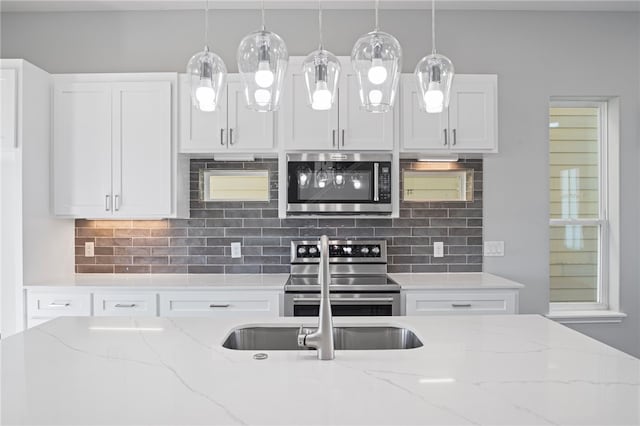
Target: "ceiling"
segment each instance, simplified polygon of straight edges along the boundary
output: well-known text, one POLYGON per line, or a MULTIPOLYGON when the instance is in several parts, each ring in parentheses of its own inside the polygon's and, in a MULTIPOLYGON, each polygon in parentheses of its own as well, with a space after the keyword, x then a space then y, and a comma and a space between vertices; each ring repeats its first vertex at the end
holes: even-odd
MULTIPOLYGON (((82 11, 160 10, 176 10, 203 9, 204 0, 65 0, 0 0, 0 11, 5 12, 82 11)), ((640 11, 640 0, 437 0, 437 9, 462 10, 513 10, 536 11, 640 11)), ((270 9, 317 9, 318 0, 265 0, 265 6, 270 9)), ((322 0, 322 6, 326 9, 369 9, 373 7, 374 0, 322 0)), ((380 0, 380 7, 384 9, 430 9, 431 0, 380 0)), ((260 7, 260 0, 209 0, 209 7, 217 9, 254 9, 260 7)))

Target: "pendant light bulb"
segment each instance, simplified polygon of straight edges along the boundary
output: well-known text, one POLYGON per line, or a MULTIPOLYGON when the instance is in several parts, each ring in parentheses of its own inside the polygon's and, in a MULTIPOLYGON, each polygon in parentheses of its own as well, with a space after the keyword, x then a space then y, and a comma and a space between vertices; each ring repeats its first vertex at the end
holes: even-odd
POLYGON ((271 87, 274 81, 274 75, 270 68, 268 61, 260 61, 258 66, 258 70, 255 75, 255 80, 257 85, 263 88, 271 87))
POLYGON ((450 59, 443 55, 437 53, 435 46, 435 0, 433 0, 431 13, 432 23, 432 53, 426 56, 419 61, 416 67, 415 72, 417 86, 422 96, 418 96, 420 108, 428 113, 441 113, 444 109, 448 107, 452 81, 455 73, 454 67, 450 59))
MULTIPOLYGON (((209 51, 209 47, 205 44, 204 51, 199 52, 192 56, 187 66, 187 73, 190 77, 191 95, 192 103, 193 107, 200 111, 207 112, 215 111, 218 107, 218 103, 226 84, 226 76, 227 72, 225 64, 219 56, 214 53, 209 51)), ((206 43, 208 36, 208 0, 205 6, 205 43, 206 43)))
POLYGON ((315 110, 327 110, 331 109, 332 103, 332 96, 331 92, 328 88, 326 81, 318 81, 312 96, 312 108, 315 110))
POLYGON ((352 49, 351 60, 352 66, 357 78, 361 107, 368 112, 385 112, 390 111, 394 104, 397 91, 402 63, 402 49, 397 39, 391 35, 379 30, 378 19, 378 0, 375 4, 375 29, 359 38, 352 49))

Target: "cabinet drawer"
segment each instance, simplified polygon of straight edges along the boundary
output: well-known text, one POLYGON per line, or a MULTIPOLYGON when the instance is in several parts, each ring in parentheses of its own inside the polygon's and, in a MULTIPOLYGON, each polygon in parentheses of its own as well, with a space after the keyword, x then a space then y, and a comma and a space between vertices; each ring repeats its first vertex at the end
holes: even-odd
POLYGON ((62 316, 91 316, 91 301, 89 293, 40 292, 28 292, 27 299, 27 317, 34 319, 42 319, 46 318, 50 319, 62 316))
POLYGON ((425 292, 411 293, 406 293, 406 315, 450 315, 463 314, 467 315, 472 314, 513 314, 517 313, 517 297, 515 293, 505 292, 483 292, 473 293, 429 293, 425 292))
POLYGON ((145 293, 95 293, 93 297, 94 316, 157 316, 157 295, 153 292, 145 293))
POLYGON ((278 316, 279 312, 279 293, 256 292, 162 292, 160 296, 160 316, 202 316, 206 317, 259 315, 278 316))

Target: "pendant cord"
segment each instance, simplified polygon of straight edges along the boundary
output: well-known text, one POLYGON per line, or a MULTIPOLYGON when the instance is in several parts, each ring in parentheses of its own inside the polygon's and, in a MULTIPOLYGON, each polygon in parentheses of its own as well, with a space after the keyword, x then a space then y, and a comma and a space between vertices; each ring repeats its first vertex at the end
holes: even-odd
POLYGON ((435 36, 436 38, 435 23, 435 0, 432 0, 431 16, 432 20, 432 54, 436 54, 436 43, 435 36))
POLYGON ((208 21, 209 15, 209 9, 208 5, 209 1, 207 0, 205 0, 205 46, 208 46, 208 29, 209 25, 208 21))
POLYGON ((322 7, 321 0, 318 0, 318 17, 319 37, 319 48, 320 50, 324 50, 323 36, 322 27, 322 7))
POLYGON ((379 30, 379 0, 375 0, 375 31, 378 32, 379 30))
POLYGON ((265 11, 264 0, 262 0, 261 3, 261 17, 262 27, 262 31, 266 31, 266 26, 265 11))

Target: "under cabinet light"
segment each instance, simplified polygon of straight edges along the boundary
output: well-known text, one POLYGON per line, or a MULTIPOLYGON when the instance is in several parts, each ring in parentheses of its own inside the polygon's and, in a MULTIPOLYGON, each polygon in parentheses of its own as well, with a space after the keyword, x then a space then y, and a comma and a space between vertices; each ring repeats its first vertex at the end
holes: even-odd
POLYGON ((422 162, 455 162, 459 161, 459 157, 456 153, 452 155, 435 156, 427 157, 421 157, 417 158, 417 161, 422 162))

